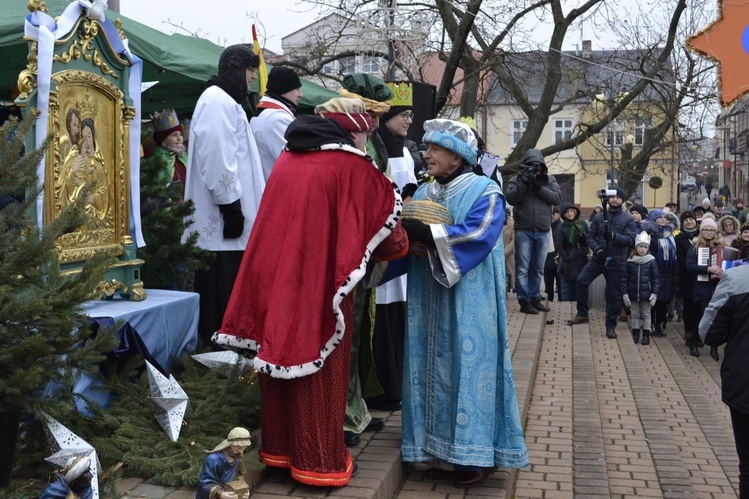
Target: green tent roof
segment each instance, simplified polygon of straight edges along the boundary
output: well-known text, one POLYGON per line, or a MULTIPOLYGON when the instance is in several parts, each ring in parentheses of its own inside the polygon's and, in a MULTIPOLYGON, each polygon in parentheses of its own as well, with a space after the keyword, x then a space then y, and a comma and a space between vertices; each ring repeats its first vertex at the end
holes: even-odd
MULTIPOLYGON (((144 92, 142 98, 143 116, 167 107, 176 109, 180 113, 191 112, 209 77, 217 72, 218 60, 223 48, 205 39, 177 34, 166 34, 111 11, 107 11, 108 18, 112 20, 120 19, 131 51, 143 60, 143 82, 158 81, 159 83, 144 92)), ((20 73, 27 65, 28 45, 24 38, 24 19, 29 12, 26 8, 26 2, 17 0, 3 5, 3 15, 0 23, 0 99, 7 100, 11 98, 10 91, 20 73)), ((304 96, 300 101, 300 107, 308 109, 338 95, 333 91, 302 79, 304 96)), ((69 4, 69 0, 46 0, 48 11, 53 17, 59 16, 69 4)))

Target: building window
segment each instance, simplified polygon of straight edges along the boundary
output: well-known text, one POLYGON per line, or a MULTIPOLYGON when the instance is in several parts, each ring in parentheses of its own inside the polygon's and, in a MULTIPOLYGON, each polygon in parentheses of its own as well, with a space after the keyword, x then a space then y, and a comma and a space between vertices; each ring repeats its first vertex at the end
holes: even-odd
POLYGON ((635 121, 634 134, 635 140, 634 144, 637 146, 641 146, 644 145, 644 141, 645 133, 646 129, 651 126, 651 120, 648 118, 636 118, 635 121))
POLYGON ((334 60, 324 65, 322 69, 323 74, 330 75, 337 75, 340 70, 340 65, 338 60, 334 60))
POLYGON ((606 146, 622 146, 624 142, 624 135, 625 129, 624 122, 617 120, 610 122, 606 129, 606 146))
POLYGON ((373 75, 377 75, 381 74, 381 58, 367 55, 362 55, 362 63, 361 72, 373 75))
POLYGON ((570 139, 572 135, 573 127, 573 119, 554 119, 554 144, 570 139))
POLYGON ((528 120, 512 120, 512 147, 516 146, 520 140, 520 139, 525 132, 527 128, 528 124, 528 120))
POLYGON ((356 73, 356 60, 355 56, 348 56, 338 60, 340 61, 341 67, 341 75, 347 75, 356 73))

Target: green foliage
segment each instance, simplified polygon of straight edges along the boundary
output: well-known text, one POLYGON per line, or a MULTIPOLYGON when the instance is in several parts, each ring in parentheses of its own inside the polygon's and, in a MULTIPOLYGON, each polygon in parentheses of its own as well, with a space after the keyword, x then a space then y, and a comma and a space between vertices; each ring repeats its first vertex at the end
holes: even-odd
POLYGON ((651 176, 648 182, 649 187, 653 189, 659 189, 663 184, 663 180, 661 177, 657 176, 651 176))
MULTIPOLYGON (((229 379, 197 363, 188 354, 176 360, 172 373, 190 399, 192 413, 186 418, 177 442, 171 442, 155 418, 156 407, 149 402, 150 391, 142 357, 133 358, 121 367, 113 365, 105 386, 116 395, 107 411, 93 407, 94 417, 87 418, 63 408, 61 412, 56 409, 49 413, 96 448, 104 470, 123 462, 122 475, 149 477, 157 484, 173 486, 195 486, 207 452, 222 441, 234 426, 243 426, 251 430, 259 429, 260 415, 259 391, 257 382, 250 383, 250 377, 237 374, 229 379)), ((28 428, 28 449, 21 463, 21 469, 27 469, 46 457, 41 425, 35 424, 28 428)), ((244 468, 262 468, 255 451, 246 454, 244 468)), ((39 469, 29 475, 39 474, 39 469)))
POLYGON ((158 177, 167 167, 164 156, 156 154, 141 162, 141 194, 142 228, 147 247, 138 249, 138 257, 143 259, 145 263, 142 268, 142 279, 148 288, 185 290, 188 279, 195 270, 208 267, 212 257, 211 253, 196 246, 198 233, 193 231, 185 242, 181 242, 182 235, 192 223, 191 216, 195 210, 193 202, 189 200, 180 204, 180 186, 166 184, 158 177))
POLYGON ((83 343, 90 335, 82 309, 82 304, 91 299, 96 286, 103 278, 112 261, 104 255, 90 260, 81 272, 67 275, 60 272, 55 242, 60 236, 77 228, 86 220, 83 211, 83 196, 71 206, 66 207, 50 225, 40 230, 28 211, 41 191, 37 184, 37 167, 42 157, 43 148, 22 155, 23 140, 35 120, 31 117, 21 122, 8 122, 0 128, 0 195, 10 193, 14 195, 11 203, 0 209, 0 405, 19 405, 28 411, 37 412, 52 404, 70 402, 69 390, 60 390, 63 400, 38 400, 40 392, 51 380, 69 388, 80 371, 94 372, 105 353, 113 348, 113 335, 101 334, 83 343))

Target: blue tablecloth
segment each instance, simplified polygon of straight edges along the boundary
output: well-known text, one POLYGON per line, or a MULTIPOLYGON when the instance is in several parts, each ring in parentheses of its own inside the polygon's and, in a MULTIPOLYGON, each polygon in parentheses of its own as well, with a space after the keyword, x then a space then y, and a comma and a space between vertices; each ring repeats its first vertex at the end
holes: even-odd
MULTIPOLYGON (((122 320, 126 326, 117 331, 118 338, 130 341, 128 347, 133 353, 138 351, 133 343, 138 343, 147 350, 146 358, 150 357, 161 371, 168 375, 173 358, 196 350, 199 313, 199 295, 195 293, 152 289, 147 291, 147 298, 139 303, 117 298, 109 300, 88 302, 84 306, 85 313, 97 324, 103 326, 122 320)), ((101 390, 101 385, 96 378, 83 374, 74 387, 74 393, 81 394, 106 408, 112 395, 101 390)), ((83 400, 78 398, 76 404, 82 413, 89 413, 83 400)))

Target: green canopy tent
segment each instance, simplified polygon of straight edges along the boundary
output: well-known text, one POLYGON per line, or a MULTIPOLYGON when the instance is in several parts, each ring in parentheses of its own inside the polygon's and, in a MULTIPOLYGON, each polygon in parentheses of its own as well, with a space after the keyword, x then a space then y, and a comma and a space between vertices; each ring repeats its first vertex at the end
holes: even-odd
MULTIPOLYGON (((143 82, 160 82, 144 92, 142 99, 142 115, 146 116, 164 108, 173 108, 180 114, 191 112, 209 77, 217 72, 218 60, 223 48, 205 39, 177 34, 168 35, 112 11, 107 11, 107 17, 113 21, 119 18, 122 22, 122 29, 127 36, 130 50, 143 60, 143 82)), ((0 100, 11 100, 11 87, 16 83, 18 74, 27 66, 28 44, 24 37, 24 19, 29 12, 26 8, 26 2, 20 0, 5 3, 0 21, 0 89, 0 100)), ((299 102, 301 112, 310 112, 314 106, 336 96, 336 92, 302 79, 304 97, 299 102)), ((60 15, 69 4, 70 0, 46 0, 48 13, 54 17, 60 15)), ((253 88, 257 91, 257 81, 253 88)))

